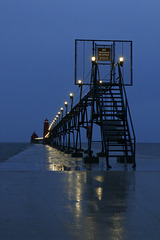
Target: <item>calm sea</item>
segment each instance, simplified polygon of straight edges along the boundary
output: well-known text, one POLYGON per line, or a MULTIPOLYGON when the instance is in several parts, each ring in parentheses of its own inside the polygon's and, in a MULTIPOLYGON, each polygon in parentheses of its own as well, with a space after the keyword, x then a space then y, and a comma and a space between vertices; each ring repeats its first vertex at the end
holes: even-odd
POLYGON ((31 145, 28 143, 0 143, 0 162, 4 161, 17 154, 23 151, 29 147, 31 145))

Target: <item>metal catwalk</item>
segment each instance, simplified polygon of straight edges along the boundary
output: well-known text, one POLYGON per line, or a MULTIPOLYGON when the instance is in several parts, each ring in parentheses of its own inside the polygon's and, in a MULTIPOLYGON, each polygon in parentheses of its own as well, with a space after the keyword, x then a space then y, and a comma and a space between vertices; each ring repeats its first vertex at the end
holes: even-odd
POLYGON ((96 157, 102 156, 106 158, 107 167, 111 168, 110 161, 111 158, 117 158, 117 162, 132 163, 134 168, 136 167, 135 158, 135 142, 136 140, 130 111, 125 88, 132 85, 132 41, 91 40, 75 40, 75 83, 79 88, 79 100, 77 104, 73 105, 73 94, 70 94, 70 98, 71 102, 70 111, 68 111, 68 102, 65 102, 65 112, 62 108, 50 126, 48 134, 45 137, 45 142, 69 153, 73 151, 76 153, 82 152, 81 140, 85 130, 88 143, 88 147, 85 151, 90 159, 93 159, 92 142, 97 140, 93 138, 93 132, 95 125, 97 125, 101 141, 101 151, 96 157))

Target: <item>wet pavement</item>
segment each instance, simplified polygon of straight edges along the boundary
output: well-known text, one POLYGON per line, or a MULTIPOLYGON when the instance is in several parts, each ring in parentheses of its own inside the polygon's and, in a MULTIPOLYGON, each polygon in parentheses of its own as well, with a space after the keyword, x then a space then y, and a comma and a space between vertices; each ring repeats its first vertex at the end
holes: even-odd
POLYGON ((5 240, 13 240, 17 239, 32 240, 57 240, 70 239, 79 240, 83 239, 92 240, 152 240, 159 240, 160 232, 160 165, 158 157, 151 158, 147 159, 143 156, 137 155, 137 169, 133 171, 131 165, 127 167, 121 164, 119 165, 115 162, 112 163, 112 169, 108 171, 105 170, 105 161, 101 160, 99 165, 92 165, 88 166, 84 164, 81 159, 75 159, 47 146, 39 145, 34 145, 21 153, 0 164, 0 239, 5 240))

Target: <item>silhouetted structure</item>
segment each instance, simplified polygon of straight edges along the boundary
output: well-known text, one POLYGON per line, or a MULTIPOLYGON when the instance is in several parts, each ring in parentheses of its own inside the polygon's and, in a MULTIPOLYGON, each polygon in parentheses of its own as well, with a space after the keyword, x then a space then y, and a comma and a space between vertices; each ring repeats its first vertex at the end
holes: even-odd
POLYGON ((44 123, 43 136, 43 143, 45 143, 45 138, 48 133, 49 125, 48 119, 46 118, 44 123))
POLYGON ((36 131, 34 131, 31 137, 31 138, 30 142, 33 143, 37 143, 36 137, 37 139, 38 137, 38 135, 34 132, 36 131))
POLYGON ((65 102, 66 111, 66 115, 63 114, 63 111, 58 113, 49 128, 49 132, 46 124, 46 131, 44 135, 45 141, 52 145, 57 147, 62 150, 75 151, 77 157, 80 156, 81 146, 81 139, 82 129, 86 129, 88 142, 88 147, 87 151, 88 155, 88 160, 95 161, 92 154, 93 130, 94 126, 98 125, 101 136, 102 151, 96 157, 102 156, 106 157, 107 168, 110 168, 109 160, 112 158, 117 158, 117 162, 132 163, 135 169, 135 145, 136 139, 126 93, 125 86, 132 86, 132 41, 99 40, 75 40, 75 85, 79 86, 79 103, 73 104, 74 95, 71 92, 70 97, 71 103, 69 113, 68 110, 68 102, 65 102))

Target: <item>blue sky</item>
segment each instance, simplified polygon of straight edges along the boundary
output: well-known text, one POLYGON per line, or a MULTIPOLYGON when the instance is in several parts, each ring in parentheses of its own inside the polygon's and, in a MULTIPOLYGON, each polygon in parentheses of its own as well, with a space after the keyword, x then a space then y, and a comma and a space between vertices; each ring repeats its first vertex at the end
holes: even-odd
POLYGON ((110 39, 133 40, 133 74, 134 86, 127 89, 128 96, 135 129, 138 142, 160 142, 160 132, 159 128, 160 116, 160 95, 159 91, 160 87, 159 64, 160 51, 159 47, 160 35, 159 27, 160 19, 159 8, 160 10, 160 2, 157 0, 150 1, 146 0, 137 1, 117 0, 83 0, 79 1, 75 0, 62 1, 54 0, 1 0, 0 3, 0 79, 1 83, 0 92, 0 110, 1 114, 0 129, 0 141, 29 141, 31 133, 35 130, 39 136, 42 135, 43 127, 43 122, 46 117, 51 121, 63 105, 64 101, 68 99, 69 92, 75 90, 74 81, 74 40, 78 38, 89 39, 110 39))

